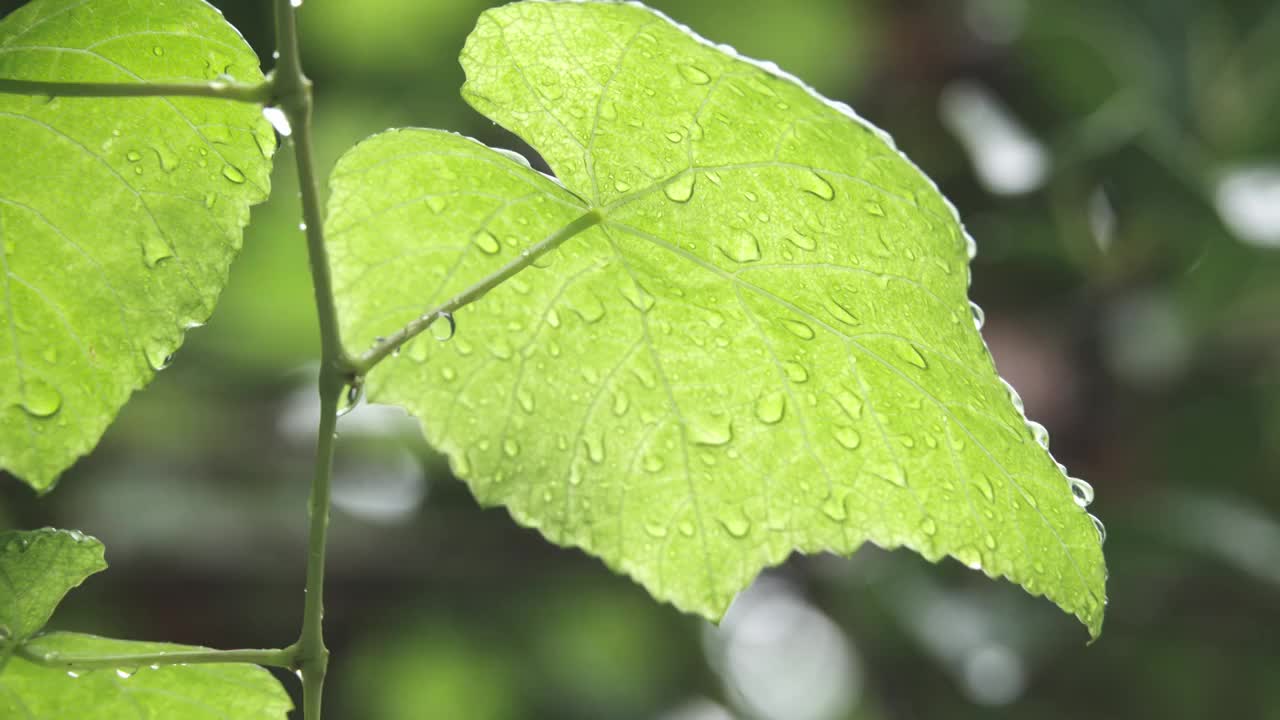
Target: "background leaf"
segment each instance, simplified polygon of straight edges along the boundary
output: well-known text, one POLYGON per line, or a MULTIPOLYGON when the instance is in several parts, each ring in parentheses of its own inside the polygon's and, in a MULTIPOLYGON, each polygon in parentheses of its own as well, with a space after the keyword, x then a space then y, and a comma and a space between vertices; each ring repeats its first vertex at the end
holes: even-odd
MULTIPOLYGON (((183 98, 113 99, 38 97, 0 94, 0 133, 11 150, 0 168, 0 318, 0 463, 38 490, 48 490, 59 473, 94 446, 127 398, 169 362, 187 330, 207 320, 240 242, 250 205, 267 197, 274 134, 255 106, 218 100, 183 98)), ((0 21, 0 76, 28 80, 97 82, 202 81, 225 75, 245 83, 263 80, 256 55, 216 10, 199 0, 169 0, 141 3, 124 0, 36 0, 0 21)))
MULTIPOLYGON (((137 716, 151 720, 220 720, 231 717, 240 720, 283 720, 293 705, 280 683, 264 668, 243 664, 181 665, 103 669, 81 672, 43 666, 13 657, 0 677, 0 716, 41 720, 72 718, 79 720, 115 720, 137 716)), ((81 660, 102 656, 196 650, 201 648, 164 643, 124 641, 72 633, 51 633, 28 643, 28 649, 38 654, 56 653, 81 660)))
POLYGON ((0 655, 6 645, 19 643, 43 628, 62 598, 89 576, 106 568, 103 546, 99 541, 78 532, 46 528, 33 531, 8 531, 0 533, 0 631, 0 655))
POLYGON ((770 67, 748 63, 637 5, 520 3, 484 13, 463 52, 466 100, 534 145, 572 193, 505 156, 446 133, 404 131, 380 136, 349 152, 334 171, 330 234, 346 338, 359 346, 389 332, 513 258, 591 207, 607 218, 458 315, 458 336, 439 348, 426 336, 369 375, 369 397, 409 408, 483 503, 500 503, 555 542, 584 548, 683 609, 716 618, 759 571, 797 551, 850 553, 864 542, 913 549, 933 561, 946 555, 1047 596, 1099 633, 1106 579, 1098 533, 1045 448, 1043 429, 1029 426, 993 367, 967 303, 967 238, 949 205, 884 134, 770 67))

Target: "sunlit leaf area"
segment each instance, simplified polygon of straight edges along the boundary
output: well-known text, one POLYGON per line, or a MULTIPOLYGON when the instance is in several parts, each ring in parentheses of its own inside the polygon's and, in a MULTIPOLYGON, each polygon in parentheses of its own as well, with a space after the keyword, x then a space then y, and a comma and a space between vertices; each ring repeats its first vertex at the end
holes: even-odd
MULTIPOLYGON (((325 622, 333 657, 325 708, 334 718, 522 720, 895 720, 901 718, 1280 717, 1280 654, 1269 631, 1280 608, 1280 94, 1280 9, 1263 0, 1037 3, 1030 0, 806 0, 655 0, 649 4, 745 56, 769 60, 883 129, 957 209, 978 250, 971 264, 973 317, 1000 373, 1017 391, 1036 440, 1093 489, 1089 511, 1106 524, 1106 622, 1099 639, 1047 600, 965 567, 963 552, 877 538, 848 557, 812 553, 764 571, 714 625, 648 595, 712 616, 737 586, 661 587, 662 556, 612 554, 583 539, 514 479, 502 491, 472 480, 467 471, 514 474, 506 416, 490 408, 441 429, 452 398, 535 398, 545 412, 520 450, 527 454, 562 430, 591 432, 566 388, 520 385, 497 369, 476 367, 464 392, 415 369, 415 352, 451 357, 480 328, 506 333, 513 319, 478 305, 443 343, 429 330, 369 377, 368 397, 406 404, 451 459, 430 450, 417 418, 364 400, 339 420, 325 622), (469 456, 467 438, 492 442, 469 456)), ((16 478, 0 476, 0 528, 74 527, 91 537, 42 535, 40 552, 73 548, 47 565, 57 592, 2 623, 19 638, 54 612, 48 630, 219 648, 284 646, 295 640, 306 552, 305 504, 315 439, 318 336, 289 141, 276 153, 271 199, 255 208, 213 315, 187 333, 165 369, 129 399, 97 448, 61 474, 56 491, 40 498, 16 478)), ((472 70, 497 61, 498 50, 463 46, 488 3, 465 0, 309 0, 298 10, 304 57, 316 90, 316 149, 322 178, 334 172, 332 226, 393 198, 344 191, 339 178, 381 148, 423 141, 422 130, 382 135, 337 161, 354 144, 391 128, 443 128, 528 157, 537 171, 558 171, 568 190, 530 173, 550 197, 592 196, 590 173, 577 171, 544 132, 537 150, 516 137, 531 121, 472 70)), ((650 199, 683 215, 646 216, 643 201, 580 238, 647 248, 718 221, 687 200, 722 197, 727 216, 741 209, 701 174, 685 190, 677 175, 650 199)), ((428 205, 395 235, 375 225, 329 241, 365 260, 381 245, 448 238, 428 205)), ((269 3, 213 1, 270 69, 273 46, 269 3)), ((69 677, 13 657, 0 688, 35 682, 90 696, 82 680, 115 687, 114 676, 69 677)), ((704 266, 739 271, 743 248, 705 247, 664 268, 685 282, 704 266)), ((752 440, 742 422, 731 439, 753 466, 784 462, 789 440, 752 440)), ((603 379, 628 348, 620 328, 616 347, 594 342, 578 367, 603 379)), ((82 399, 124 398, 154 373, 144 353, 129 354, 138 382, 87 388, 82 399)), ((376 282, 391 305, 413 302, 414 275, 406 264, 376 282)), ((775 403, 745 376, 734 387, 745 417, 772 416, 775 403)), ((266 676, 283 672, 232 667, 282 715, 290 705, 266 676)), ((358 352, 387 330, 347 306, 343 322, 358 352)), ((673 509, 659 530, 636 522, 635 546, 663 536, 678 547, 682 520, 673 509)), ((35 450, 22 458, 50 477, 71 460, 35 450)), ((807 281, 756 272, 761 286, 791 288, 802 306, 807 281)), ((640 184, 604 175, 603 204, 624 198, 640 184)), ((89 655, 120 641, 51 634, 89 655)), ((196 700, 233 717, 239 696, 216 694, 196 700)), ((930 238, 903 225, 894 241, 926 251, 930 238)), ((809 194, 819 203, 856 192, 838 181, 809 194)), ((141 668, 144 684, 163 692, 173 672, 141 668)), ((780 562, 794 545, 762 549, 757 566, 780 562)), ((718 488, 752 471, 719 464, 718 488)), ((639 150, 655 157, 680 143, 659 137, 639 150)), ((673 96, 655 98, 643 119, 662 119, 673 96)), ((425 143, 457 143, 511 163, 463 138, 434 136, 425 143)), ((777 393, 790 427, 800 398, 777 393)), ((848 143, 806 163, 840 163, 848 143)), ((732 332, 733 342, 750 340, 749 312, 732 332)), ((9 138, 0 136, 0 163, 12 169, 9 138)), ((403 173, 424 184, 437 177, 422 167, 403 173)), ((622 289, 610 318, 632 312, 622 289)), ((681 323, 660 304, 650 321, 681 323)), ((802 196, 806 177, 778 178, 802 196)), ((663 303, 671 288, 640 282, 663 303)), ((909 355, 890 364, 915 378, 909 355)), ((685 369, 716 379, 690 355, 685 369)), ((25 98, 22 113, 53 112, 25 98)), ((243 198, 223 224, 235 231, 243 198)), ((0 15, 23 4, 0 0, 0 15)))

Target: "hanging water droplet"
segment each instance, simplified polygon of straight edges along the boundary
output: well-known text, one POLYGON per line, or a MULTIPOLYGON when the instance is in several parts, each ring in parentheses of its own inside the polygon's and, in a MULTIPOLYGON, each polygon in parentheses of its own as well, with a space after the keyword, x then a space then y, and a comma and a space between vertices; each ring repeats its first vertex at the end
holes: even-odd
POLYGON ((831 201, 834 197, 834 190, 831 184, 824 178, 815 171, 808 171, 803 176, 800 182, 800 186, 803 191, 813 195, 824 200, 831 201))
POLYGON ((1001 377, 1001 381, 1008 395, 1010 402, 1019 413, 1025 416, 1025 408, 1021 397, 1013 386, 1001 377))
POLYGON ((984 327, 985 321, 985 314, 981 307, 971 301, 970 304, 970 308, 971 314, 975 328, 980 331, 984 327))
POLYGON ((346 390, 339 405, 337 416, 341 417, 349 413, 357 407, 363 395, 363 377, 357 377, 351 383, 347 385, 346 390))
POLYGON ((149 344, 144 350, 144 354, 148 363, 153 370, 158 371, 165 369, 171 364, 173 357, 170 351, 168 344, 157 341, 149 344))
POLYGON ((680 75, 689 82, 696 85, 704 85, 710 83, 711 79, 709 75, 704 71, 696 66, 691 64, 679 64, 677 67, 680 75))
POLYGON ((1107 536, 1105 527, 1102 521, 1094 515, 1089 514, 1089 517, 1093 524, 1097 533, 1100 545, 1104 544, 1107 536))
POLYGON ((668 199, 678 203, 684 203, 689 201, 693 195, 696 179, 695 173, 688 172, 679 176, 664 186, 664 193, 668 199))
POLYGON ((222 168, 222 175, 228 180, 236 184, 242 184, 246 181, 246 177, 239 169, 232 165, 228 164, 222 168))
POLYGON ((38 418, 45 418, 53 416, 60 410, 63 401, 61 393, 55 388, 39 378, 28 378, 20 384, 20 406, 28 415, 38 418))
POLYGON ((1082 479, 1074 478, 1068 478, 1068 482, 1075 502, 1080 508, 1086 508, 1094 501, 1094 490, 1090 484, 1082 479))
POLYGON ((785 413, 786 401, 785 395, 781 392, 772 392, 761 396, 755 405, 755 412, 758 419, 765 424, 775 424, 781 421, 785 413))
POLYGON ((1050 441, 1049 433, 1043 425, 1034 421, 1028 421, 1026 424, 1034 440, 1043 448, 1048 449, 1050 441))
POLYGON ((430 325, 432 336, 438 341, 447 341, 454 337, 456 330, 456 321, 452 313, 447 312, 443 312, 430 325))
POLYGON ((289 137, 292 132, 291 124, 287 115, 284 110, 278 107, 271 106, 263 107, 262 114, 267 120, 278 134, 283 137, 289 137))
POLYGON ((492 233, 487 230, 481 230, 473 236, 473 241, 477 247, 487 254, 496 254, 500 248, 499 240, 492 233))
POLYGON ((303 3, 303 0, 290 0, 291 7, 296 8, 301 7, 303 3))

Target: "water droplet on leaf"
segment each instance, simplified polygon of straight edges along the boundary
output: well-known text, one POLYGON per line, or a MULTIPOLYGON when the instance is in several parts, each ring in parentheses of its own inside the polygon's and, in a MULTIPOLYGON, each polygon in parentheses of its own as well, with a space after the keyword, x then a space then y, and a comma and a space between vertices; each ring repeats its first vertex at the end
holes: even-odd
POLYGON ((857 449, 860 445, 861 438, 859 434, 855 429, 848 427, 837 427, 832 433, 841 446, 849 450, 857 449))
POLYGON ((720 523, 728 533, 732 537, 740 539, 745 537, 750 531, 751 525, 750 520, 744 515, 740 509, 730 507, 722 511, 718 518, 720 523))
POLYGON ((808 370, 798 362, 788 361, 782 363, 783 369, 786 375, 790 381, 797 384, 806 382, 809 377, 808 370))
POLYGON ((695 173, 688 172, 667 183, 664 187, 664 193, 668 199, 678 203, 684 203, 689 201, 693 195, 696 179, 695 173))
POLYGON ((761 260, 761 251, 757 238, 748 231, 743 230, 735 232, 730 238, 725 239, 718 243, 720 250, 730 259, 739 263, 746 263, 761 260))
POLYGON ((29 378, 20 384, 21 397, 20 406, 28 415, 38 418, 45 418, 53 416, 60 410, 63 401, 61 393, 57 389, 40 379, 36 378, 29 378))
POLYGON ((496 254, 500 248, 499 240, 489 230, 481 230, 473 236, 473 241, 477 247, 487 254, 496 254))
POLYGON ((772 392, 761 396, 756 404, 755 411, 758 419, 767 424, 775 424, 781 421, 785 413, 786 401, 785 395, 781 392, 772 392))
POLYGON ((604 437, 601 431, 598 430, 587 433, 583 440, 590 460, 595 464, 599 464, 604 461, 606 453, 604 437))
POLYGON ((803 191, 825 200, 829 201, 834 198, 834 190, 831 184, 827 180, 817 173, 813 171, 809 171, 805 173, 800 182, 800 186, 803 191))
POLYGON ((680 74, 684 79, 693 84, 698 85, 704 85, 710 83, 711 79, 709 75, 704 71, 696 66, 691 64, 679 64, 677 67, 680 74))
POLYGON ((721 446, 730 442, 733 436, 732 423, 728 417, 721 415, 691 415, 689 419, 689 434, 691 441, 698 445, 713 446, 721 446))
POLYGON ((228 164, 223 167, 222 174, 225 178, 233 183, 242 184, 246 181, 246 177, 239 169, 232 165, 228 164))
POLYGON ((815 335, 814 331, 811 326, 801 321, 793 320, 783 320, 784 326, 794 335, 799 338, 807 340, 813 339, 815 335))

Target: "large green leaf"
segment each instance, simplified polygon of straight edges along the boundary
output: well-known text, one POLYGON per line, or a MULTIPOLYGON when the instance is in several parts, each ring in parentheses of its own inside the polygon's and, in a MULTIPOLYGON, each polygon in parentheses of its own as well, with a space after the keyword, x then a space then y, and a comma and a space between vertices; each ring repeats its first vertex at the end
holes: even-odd
POLYGON ((6 648, 11 648, 40 630, 46 623, 65 594, 80 584, 85 578, 106 568, 103 547, 99 541, 75 531, 44 529, 33 531, 0 531, 0 656, 7 654, 6 648))
POLYGON ((906 546, 933 560, 947 555, 1049 597, 1098 633, 1102 622, 1105 572, 1098 533, 994 369, 967 302, 967 237, 949 204, 883 133, 773 68, 744 60, 635 4, 526 2, 485 12, 463 51, 466 100, 538 149, 565 186, 471 140, 440 132, 407 130, 379 135, 348 152, 335 169, 328 229, 344 337, 358 347, 372 342, 508 264, 590 211, 605 218, 457 314, 457 337, 440 344, 426 333, 369 373, 369 397, 409 408, 483 503, 499 504, 555 542, 584 548, 681 608, 716 619, 759 571, 797 551, 850 553, 867 540, 888 548, 906 546))
MULTIPOLYGON (((286 691, 266 669, 245 664, 134 666, 80 672, 45 666, 14 657, 0 675, 0 717, 39 720, 115 720, 130 718, 157 720, 284 720, 293 706, 286 691)), ((162 643, 124 641, 70 633, 52 633, 28 642, 27 651, 37 656, 56 655, 64 659, 91 660, 111 656, 194 651, 202 648, 162 643)))
MULTIPOLYGON (((175 98, 105 99, 0 95, 0 132, 6 150, 0 168, 0 445, 0 463, 40 491, 47 490, 60 472, 93 447, 131 393, 146 384, 180 344, 185 332, 208 318, 240 242, 251 204, 266 198, 274 135, 256 106, 211 99, 175 98)), ((200 0, 36 0, 0 21, 0 77, 28 80, 97 82, 204 81, 224 75, 249 83, 263 80, 255 54, 216 10, 200 0)))

